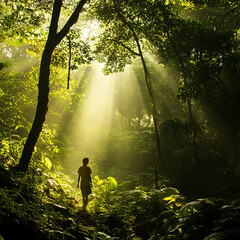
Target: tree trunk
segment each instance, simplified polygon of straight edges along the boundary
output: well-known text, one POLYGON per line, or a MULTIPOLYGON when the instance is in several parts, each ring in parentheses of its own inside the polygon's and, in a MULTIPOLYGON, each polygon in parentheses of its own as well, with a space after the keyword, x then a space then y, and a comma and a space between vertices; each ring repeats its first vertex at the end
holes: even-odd
POLYGON ((37 108, 33 124, 24 147, 21 158, 19 162, 14 168, 19 171, 26 172, 28 168, 33 151, 38 139, 42 129, 48 109, 49 82, 50 70, 51 57, 53 52, 56 47, 68 33, 72 25, 78 20, 79 14, 87 0, 81 0, 76 7, 74 11, 64 26, 58 34, 57 32, 58 26, 58 22, 62 5, 62 0, 55 0, 54 3, 51 22, 48 37, 42 56, 40 68, 40 72, 38 86, 38 99, 37 108))
POLYGON ((158 183, 158 178, 159 166, 160 162, 162 165, 162 172, 165 176, 166 174, 166 170, 164 161, 162 156, 161 149, 161 143, 159 133, 157 116, 157 112, 154 98, 153 91, 150 79, 149 80, 149 75, 147 67, 141 48, 138 38, 135 32, 132 27, 128 24, 127 24, 130 29, 132 32, 138 48, 139 54, 139 55, 141 58, 142 63, 144 70, 145 80, 148 90, 150 98, 150 104, 152 109, 153 119, 154 124, 155 132, 157 147, 157 158, 155 166, 155 181, 154 179, 155 184, 155 188, 157 189, 159 188, 158 183))
POLYGON ((157 189, 159 188, 158 183, 159 164, 161 163, 162 165, 162 172, 165 176, 166 174, 166 170, 164 161, 162 156, 161 145, 161 141, 160 139, 158 126, 157 113, 153 92, 150 80, 149 79, 149 75, 148 73, 146 64, 142 54, 142 52, 139 54, 141 55, 142 63, 144 67, 145 79, 145 81, 147 85, 150 98, 150 102, 152 109, 153 119, 155 132, 157 147, 157 160, 155 164, 155 181, 154 179, 155 184, 155 188, 157 189))
POLYGON ((121 20, 125 23, 132 33, 137 45, 138 51, 138 53, 137 53, 133 51, 129 48, 122 44, 120 44, 133 53, 138 56, 140 56, 141 60, 144 70, 145 78, 145 82, 146 82, 150 98, 150 103, 152 110, 153 120, 154 124, 155 132, 157 147, 157 158, 155 166, 155 188, 157 189, 159 188, 158 183, 158 170, 160 162, 162 165, 162 172, 165 176, 166 174, 166 170, 164 161, 162 156, 161 149, 161 144, 158 127, 157 114, 151 83, 150 78, 149 80, 149 75, 146 64, 141 48, 138 37, 131 25, 129 24, 121 14, 121 11, 118 10, 115 1, 113 1, 115 9, 116 12, 121 20))

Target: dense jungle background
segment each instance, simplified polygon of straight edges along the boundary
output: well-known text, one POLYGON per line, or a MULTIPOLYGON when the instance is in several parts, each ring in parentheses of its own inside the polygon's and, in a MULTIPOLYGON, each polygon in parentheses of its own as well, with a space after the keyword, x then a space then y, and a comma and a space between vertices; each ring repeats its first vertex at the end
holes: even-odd
POLYGON ((220 0, 70 0, 40 0, 1 0, 0 5, 0 121, 0 240, 43 240, 47 239, 58 240, 90 239, 165 240, 170 239, 183 240, 240 239, 240 97, 240 6, 238 1, 220 0), (82 207, 82 197, 77 185, 78 170, 84 157, 89 157, 92 171, 93 186, 86 212, 82 207))

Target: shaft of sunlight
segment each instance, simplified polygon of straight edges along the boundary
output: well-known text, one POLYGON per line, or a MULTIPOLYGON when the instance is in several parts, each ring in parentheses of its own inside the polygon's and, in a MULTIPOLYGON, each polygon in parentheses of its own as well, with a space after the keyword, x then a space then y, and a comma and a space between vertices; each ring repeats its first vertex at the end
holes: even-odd
POLYGON ((89 77, 89 82, 87 94, 81 110, 81 113, 76 126, 74 130, 73 136, 75 148, 83 150, 86 155, 92 155, 103 148, 105 136, 106 136, 110 128, 113 117, 114 111, 114 97, 115 79, 115 75, 106 76, 102 73, 101 68, 101 64, 97 66, 89 77))
POLYGON ((116 132, 112 131, 114 129, 124 135, 126 129, 137 128, 140 121, 143 117, 145 107, 142 94, 136 74, 131 66, 126 67, 125 71, 120 73, 115 73, 107 76, 102 73, 102 65, 98 64, 90 67, 89 69, 85 68, 84 74, 79 73, 79 82, 86 80, 87 90, 85 94, 84 98, 74 110, 74 118, 72 122, 69 122, 71 130, 69 145, 68 159, 65 160, 65 166, 71 175, 76 174, 76 169, 82 164, 81 162, 84 157, 90 157, 90 165, 95 164, 99 167, 104 167, 106 160, 112 163, 117 162, 121 163, 123 159, 127 160, 133 157, 134 153, 128 150, 127 141, 122 144, 114 142, 116 132))

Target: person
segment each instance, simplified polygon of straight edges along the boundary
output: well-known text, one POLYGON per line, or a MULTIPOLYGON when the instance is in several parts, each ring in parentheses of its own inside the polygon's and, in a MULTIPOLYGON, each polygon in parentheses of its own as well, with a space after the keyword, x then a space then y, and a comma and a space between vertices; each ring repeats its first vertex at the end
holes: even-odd
POLYGON ((91 174, 92 172, 90 167, 88 166, 89 160, 86 156, 86 158, 83 158, 82 162, 83 164, 83 166, 79 167, 78 172, 79 175, 78 178, 77 188, 79 188, 79 184, 80 182, 80 187, 83 199, 83 208, 86 209, 88 202, 88 195, 92 193, 91 189, 92 187, 92 183, 91 174), (80 181, 81 178, 81 183, 80 181))

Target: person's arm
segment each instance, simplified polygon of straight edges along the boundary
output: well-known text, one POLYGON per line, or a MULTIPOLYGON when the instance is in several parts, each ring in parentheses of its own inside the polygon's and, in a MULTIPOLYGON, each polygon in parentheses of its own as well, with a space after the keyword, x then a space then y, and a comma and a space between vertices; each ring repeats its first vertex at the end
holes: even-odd
POLYGON ((80 173, 77 174, 79 174, 78 177, 77 188, 79 188, 80 177, 80 173))
POLYGON ((91 175, 92 171, 90 167, 90 175, 89 173, 90 181, 90 186, 92 189, 92 180, 91 175))
POLYGON ((90 174, 90 186, 92 189, 92 179, 90 174))

